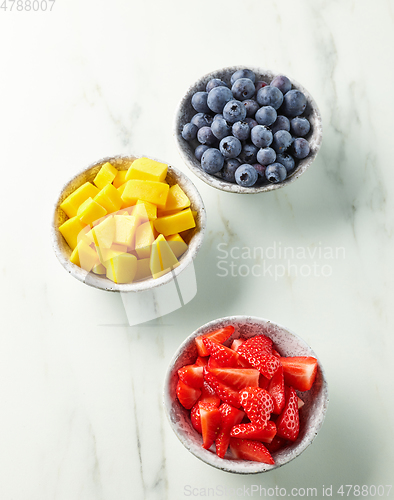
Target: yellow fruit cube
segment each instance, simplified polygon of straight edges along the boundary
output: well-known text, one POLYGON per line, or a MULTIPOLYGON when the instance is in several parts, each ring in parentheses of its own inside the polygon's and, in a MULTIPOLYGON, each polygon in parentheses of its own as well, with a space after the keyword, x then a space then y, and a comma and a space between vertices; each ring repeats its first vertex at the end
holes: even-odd
POLYGON ((85 202, 82 203, 78 209, 77 215, 80 220, 83 224, 92 224, 95 220, 99 219, 107 214, 107 210, 94 200, 92 198, 88 198, 85 202))
POLYGON ((166 178, 168 166, 166 164, 155 161, 148 158, 140 158, 133 161, 132 165, 128 169, 126 177, 126 181, 133 179, 145 180, 149 180, 159 182, 163 182, 166 178))
POLYGON ((115 229, 114 243, 130 247, 134 249, 134 240, 136 231, 139 224, 139 218, 134 216, 126 215, 114 215, 115 226, 116 230, 115 229))
POLYGON ((150 260, 150 268, 154 279, 158 278, 175 268, 179 263, 176 257, 162 234, 160 234, 157 238, 152 245, 152 248, 150 260))
POLYGON ((139 259, 149 258, 151 253, 151 246, 155 238, 155 234, 153 224, 154 223, 150 221, 140 225, 137 229, 135 239, 135 250, 137 254, 139 259))
POLYGON ((108 267, 108 263, 113 257, 127 253, 127 247, 123 245, 121 245, 113 244, 109 249, 97 247, 97 250, 99 257, 100 262, 106 267, 108 267))
POLYGON ((113 181, 113 186, 118 189, 118 188, 126 182, 126 178, 127 170, 122 170, 118 171, 116 176, 113 181))
POLYGON ((151 277, 150 262, 150 258, 146 258, 142 259, 138 259, 137 262, 137 268, 135 278, 134 276, 134 281, 137 281, 145 279, 151 277))
POLYGON ((195 227, 195 222, 192 214, 190 208, 182 211, 175 214, 166 216, 160 217, 154 221, 154 226, 157 231, 165 236, 168 236, 174 234, 179 233, 188 229, 195 227))
POLYGON ((111 184, 107 184, 94 198, 94 200, 106 209, 107 213, 112 213, 118 211, 122 205, 122 201, 121 196, 117 189, 111 184))
POLYGON ((157 217, 157 206, 153 204, 146 201, 138 200, 135 206, 133 211, 133 215, 141 217, 141 219, 152 220, 156 219, 157 217))
POLYGON ((100 275, 105 275, 107 271, 104 265, 99 262, 99 263, 93 266, 92 271, 94 273, 100 275))
POLYGON ((116 176, 118 172, 118 170, 108 162, 104 164, 103 164, 93 181, 93 182, 100 190, 102 189, 108 184, 112 183, 116 176))
POLYGON ((82 203, 86 201, 89 197, 94 198, 98 194, 99 190, 94 185, 89 182, 86 182, 72 193, 62 202, 60 206, 67 215, 67 216, 71 218, 77 215, 78 209, 82 203))
POLYGON ((114 256, 107 267, 107 272, 105 276, 116 283, 131 283, 135 276, 137 268, 137 258, 133 255, 126 253, 120 255, 114 256))
POLYGON ((190 200, 179 185, 176 184, 170 187, 165 208, 164 208, 163 212, 173 212, 182 210, 190 206, 190 200))
MULTIPOLYGON (((110 216, 104 218, 99 224, 95 225, 91 231, 93 238, 94 244, 100 248, 110 248, 114 242, 115 234, 115 223, 114 216, 110 215, 110 216)), ((90 235, 90 231, 87 236, 89 239, 90 235)))
POLYGON ((127 181, 122 195, 123 204, 127 206, 136 204, 137 200, 146 201, 156 205, 161 208, 165 207, 169 189, 169 185, 165 183, 147 180, 132 179, 127 181))
POLYGON ((62 235, 71 249, 74 250, 77 245, 78 241, 78 236, 85 227, 85 225, 81 222, 77 216, 76 216, 69 219, 59 227, 59 230, 62 235))
POLYGON ((70 261, 83 269, 88 272, 90 272, 94 265, 98 264, 99 262, 98 256, 96 251, 92 248, 84 241, 79 241, 77 245, 73 251, 70 257, 70 261))
POLYGON ((173 234, 175 235, 168 236, 167 235, 166 240, 168 243, 175 256, 178 258, 187 250, 188 246, 179 234, 173 234))

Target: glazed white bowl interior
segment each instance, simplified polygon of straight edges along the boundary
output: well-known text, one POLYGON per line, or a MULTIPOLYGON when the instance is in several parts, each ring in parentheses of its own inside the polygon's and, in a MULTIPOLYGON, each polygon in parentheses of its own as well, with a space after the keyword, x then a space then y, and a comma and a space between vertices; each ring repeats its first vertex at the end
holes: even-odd
POLYGON ((132 162, 137 158, 146 155, 130 156, 116 156, 104 158, 94 163, 72 178, 62 189, 55 206, 52 225, 51 236, 55 253, 63 267, 75 278, 93 287, 108 291, 123 292, 136 292, 148 290, 168 283, 181 273, 193 260, 202 244, 206 223, 206 214, 202 198, 194 185, 187 176, 175 168, 169 165, 166 180, 170 186, 178 183, 190 199, 191 209, 197 212, 195 229, 190 230, 187 251, 179 258, 180 265, 170 272, 157 279, 152 278, 127 284, 117 284, 103 276, 87 272, 69 261, 71 250, 58 229, 68 218, 60 207, 63 200, 82 184, 88 181, 92 182, 101 167, 104 163, 109 162, 119 170, 127 170, 132 162))
MULTIPOLYGON (((305 138, 308 140, 310 147, 310 154, 304 159, 299 161, 298 165, 294 171, 282 182, 275 184, 270 184, 247 188, 223 180, 218 177, 208 174, 202 170, 200 163, 194 156, 194 147, 187 141, 183 139, 181 134, 184 125, 189 122, 196 112, 191 105, 191 99, 194 93, 200 91, 205 91, 206 85, 211 78, 219 78, 226 82, 231 88, 230 81, 231 76, 235 71, 246 68, 246 66, 234 66, 218 70, 205 75, 190 87, 180 102, 176 113, 175 120, 174 134, 178 149, 186 165, 202 180, 208 184, 218 189, 234 193, 245 194, 251 194, 269 191, 277 189, 292 183, 306 171, 316 157, 322 141, 322 121, 320 113, 316 103, 308 91, 301 85, 289 76, 294 89, 298 89, 304 93, 307 99, 307 106, 303 115, 311 122, 311 130, 305 138)), ((280 73, 275 73, 271 71, 249 66, 247 68, 253 70, 256 75, 256 81, 265 80, 268 84, 280 73)))
POLYGON ((199 459, 212 466, 227 472, 242 474, 262 473, 284 465, 300 455, 313 441, 323 423, 328 403, 328 388, 323 369, 319 361, 316 379, 311 390, 297 393, 305 404, 300 410, 300 433, 296 442, 279 451, 272 453, 276 465, 271 465, 250 461, 232 459, 229 451, 223 460, 213 452, 202 448, 202 437, 192 426, 189 411, 181 406, 176 396, 176 387, 178 379, 177 370, 187 364, 194 363, 197 356, 197 351, 194 340, 198 336, 228 325, 235 326, 235 332, 225 344, 229 346, 234 339, 239 337, 247 339, 258 334, 264 334, 272 339, 279 353, 284 356, 310 356, 317 357, 311 348, 298 336, 286 328, 268 320, 246 316, 233 316, 215 320, 202 326, 188 337, 179 348, 172 359, 166 376, 164 390, 164 403, 167 416, 174 432, 186 448, 199 459))

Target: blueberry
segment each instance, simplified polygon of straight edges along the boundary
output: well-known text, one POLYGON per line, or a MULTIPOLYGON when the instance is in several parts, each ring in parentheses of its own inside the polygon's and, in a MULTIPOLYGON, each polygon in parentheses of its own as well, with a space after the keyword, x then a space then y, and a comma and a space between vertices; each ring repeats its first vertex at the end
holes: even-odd
POLYGON ((235 158, 231 158, 233 159, 229 159, 225 160, 224 165, 221 172, 222 179, 228 182, 230 182, 234 183, 235 181, 235 172, 238 168, 240 165, 240 161, 235 158))
POLYGON ((278 183, 284 181, 287 175, 287 173, 286 169, 282 164, 278 163, 272 163, 266 167, 265 174, 266 179, 271 183, 278 183))
POLYGON ((251 131, 251 140, 256 147, 260 148, 264 148, 270 146, 272 142, 273 138, 272 132, 264 125, 258 125, 253 127, 251 131))
POLYGON ((293 140, 293 138, 289 132, 284 130, 280 130, 274 134, 272 143, 272 147, 276 152, 277 153, 282 153, 292 144, 293 140))
POLYGON ((206 92, 210 92, 213 88, 220 86, 226 86, 227 88, 227 84, 221 80, 216 78, 214 78, 209 81, 206 86, 206 92))
POLYGON ((241 78, 247 78, 251 80, 254 83, 256 79, 254 72, 248 69, 243 69, 236 71, 231 77, 231 85, 233 85, 235 81, 241 78))
POLYGON ((200 161, 201 161, 202 156, 204 152, 208 149, 209 149, 209 146, 200 144, 200 145, 196 147, 194 154, 197 160, 200 161))
POLYGON ((277 110, 282 104, 284 98, 282 92, 276 87, 266 86, 262 88, 257 92, 256 101, 262 106, 271 106, 277 110))
POLYGON ((227 102, 232 101, 233 97, 231 90, 225 86, 219 86, 213 88, 208 94, 207 102, 208 106, 213 112, 218 113, 222 113, 223 109, 227 102))
POLYGON ((223 138, 220 142, 219 147, 220 151, 225 158, 236 158, 240 153, 242 149, 242 145, 240 141, 240 140, 235 137, 231 136, 230 136, 223 138))
POLYGON ((235 99, 242 101, 251 98, 255 93, 255 87, 253 81, 248 78, 239 78, 233 83, 231 90, 235 99))
MULTIPOLYGON (((225 120, 231 123, 235 123, 237 121, 243 121, 246 117, 246 109, 242 103, 242 102, 235 100, 231 100, 223 107, 223 116, 225 120)), ((222 86, 218 88, 223 88, 222 86)))
POLYGON ((249 187, 253 186, 256 182, 258 178, 258 172, 254 169, 252 165, 246 164, 242 164, 244 165, 239 166, 235 173, 235 179, 237 184, 244 187, 249 187))
POLYGON ((271 127, 270 127, 273 134, 274 134, 280 130, 283 130, 290 131, 290 122, 288 118, 283 115, 278 115, 277 119, 276 120, 272 125, 271 127))
POLYGON ((201 160, 201 166, 204 171, 210 174, 213 174, 218 172, 222 169, 224 162, 223 156, 218 149, 214 148, 208 148, 203 154, 201 160))
POLYGON ((248 117, 243 120, 247 123, 248 123, 250 129, 251 129, 257 125, 258 125, 257 121, 254 119, 250 117, 248 117))
POLYGON ((232 127, 232 132, 233 136, 242 141, 243 140, 247 140, 250 134, 250 129, 249 124, 245 121, 239 121, 235 123, 234 123, 232 127))
POLYGON ((244 100, 243 103, 246 109, 246 116, 249 117, 254 117, 255 114, 259 108, 260 107, 258 103, 253 99, 246 99, 248 100, 244 100))
POLYGON ((215 118, 211 126, 211 129, 216 138, 220 140, 230 135, 231 133, 231 128, 223 118, 215 118))
POLYGON ((268 126, 273 124, 276 120, 277 116, 277 113, 275 109, 271 106, 263 106, 256 112, 255 117, 256 120, 259 124, 268 126))
POLYGON ((276 154, 274 150, 269 147, 265 147, 267 148, 260 148, 257 153, 257 159, 258 163, 265 166, 275 162, 276 158, 276 154))
POLYGON ((255 83, 255 88, 256 93, 262 88, 268 85, 265 81, 259 81, 255 83))
POLYGON ((182 136, 184 140, 190 141, 196 138, 197 134, 198 128, 197 126, 191 123, 186 123, 188 124, 185 124, 182 130, 182 136))
POLYGON ((293 150, 293 155, 298 159, 302 159, 308 156, 310 149, 309 144, 307 140, 301 137, 302 138, 296 138, 294 141, 292 146, 293 150))
POLYGON ((198 112, 205 113, 209 113, 210 109, 207 104, 207 100, 208 94, 207 92, 196 92, 192 97, 192 98, 191 102, 194 109, 198 112))
POLYGON ((198 141, 202 144, 207 144, 205 145, 211 146, 215 145, 217 143, 217 139, 214 135, 210 127, 203 127, 198 130, 197 137, 198 141))
POLYGON ((213 120, 214 121, 217 119, 221 118, 222 119, 223 119, 223 115, 220 113, 218 113, 214 115, 213 120))
POLYGON ((284 97, 283 104, 283 110, 285 115, 290 118, 300 115, 304 112, 307 102, 306 98, 304 94, 298 90, 293 89, 286 93, 284 97))
POLYGON ((201 113, 197 113, 192 117, 191 122, 192 124, 196 125, 198 129, 205 126, 209 126, 212 124, 213 118, 209 114, 201 113))
POLYGON ((273 86, 277 87, 282 93, 282 94, 286 94, 292 87, 292 85, 290 81, 286 76, 282 75, 277 75, 272 81, 270 85, 273 86))
POLYGON ((245 143, 242 148, 242 150, 240 154, 239 155, 239 159, 244 163, 253 164, 251 163, 256 163, 257 159, 257 155, 258 149, 255 145, 249 143, 245 143))
POLYGON ((259 163, 256 163, 252 165, 255 170, 256 170, 259 175, 259 177, 264 177, 265 179, 265 174, 266 166, 259 163))
POLYGON ((287 173, 291 172, 294 168, 295 164, 295 162, 294 158, 290 155, 286 153, 281 153, 276 156, 276 161, 277 163, 281 163, 286 169, 287 173))
POLYGON ((291 128, 291 132, 295 135, 301 137, 303 137, 307 135, 310 129, 310 123, 306 118, 302 117, 296 117, 291 120, 290 124, 291 128))

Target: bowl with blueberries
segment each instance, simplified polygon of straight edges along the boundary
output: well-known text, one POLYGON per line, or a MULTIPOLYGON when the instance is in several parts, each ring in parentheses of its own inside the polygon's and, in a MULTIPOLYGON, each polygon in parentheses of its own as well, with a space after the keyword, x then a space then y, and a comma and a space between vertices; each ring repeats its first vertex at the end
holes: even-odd
POLYGON ((236 66, 218 70, 204 76, 191 86, 179 104, 175 121, 175 137, 180 154, 187 165, 199 178, 215 188, 234 193, 256 193, 274 190, 293 182, 305 172, 317 156, 322 140, 322 121, 318 107, 309 92, 296 81, 284 75, 261 69, 236 66))

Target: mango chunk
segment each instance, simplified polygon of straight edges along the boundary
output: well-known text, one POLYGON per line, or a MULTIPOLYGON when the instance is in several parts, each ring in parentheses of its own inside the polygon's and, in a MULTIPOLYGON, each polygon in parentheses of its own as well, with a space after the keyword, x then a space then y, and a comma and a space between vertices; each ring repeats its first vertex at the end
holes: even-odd
POLYGON ((94 265, 92 269, 92 272, 99 275, 105 275, 107 270, 106 269, 103 265, 104 264, 99 263, 95 265, 94 265))
POLYGON ((165 208, 164 208, 163 212, 173 212, 182 210, 186 208, 190 207, 190 200, 179 185, 176 184, 170 187, 165 208))
POLYGON ((163 182, 166 178, 168 166, 166 164, 155 161, 145 157, 134 160, 132 164, 128 169, 126 177, 126 181, 133 179, 156 181, 157 182, 163 182))
POLYGON ((61 203, 60 207, 66 214, 70 218, 76 216, 79 206, 89 198, 94 198, 98 194, 99 190, 94 185, 89 182, 86 182, 72 193, 61 203))
POLYGON ((155 239, 154 227, 152 220, 142 224, 137 228, 135 239, 135 250, 137 254, 139 259, 149 258, 151 254, 151 246, 155 239))
POLYGON ((136 274, 134 278, 134 281, 138 281, 151 277, 150 262, 150 258, 145 258, 143 259, 138 259, 137 262, 137 267, 136 274))
POLYGON ((168 243, 175 256, 179 259, 180 256, 187 250, 188 246, 179 234, 178 233, 173 235, 165 237, 168 243))
POLYGON ((166 216, 160 217, 154 221, 154 226, 157 231, 165 236, 167 236, 181 232, 195 227, 195 221, 190 208, 182 211, 175 214, 166 216))
POLYGON ((171 270, 179 264, 179 263, 176 257, 162 234, 160 234, 156 239, 152 245, 151 257, 150 258, 150 268, 154 279, 158 278, 165 274, 171 270))
POLYGON ((107 268, 110 263, 110 260, 116 257, 125 253, 127 253, 127 247, 123 245, 121 245, 113 244, 110 249, 102 248, 97 248, 98 253, 100 262, 107 268))
POLYGON ((87 225, 92 223, 96 220, 104 217, 107 213, 106 209, 99 204, 94 200, 92 198, 88 198, 86 201, 81 204, 77 211, 77 215, 82 223, 87 225))
MULTIPOLYGON (((115 234, 115 223, 114 216, 110 215, 100 222, 100 223, 93 227, 91 231, 94 240, 94 244, 100 248, 110 248, 114 242, 115 234)), ((89 232, 87 236, 89 238, 89 232)))
POLYGON ((122 201, 121 196, 117 189, 111 184, 107 184, 94 198, 94 200, 106 209, 107 213, 112 213, 120 210, 122 205, 122 201))
POLYGON ((122 245, 129 247, 134 248, 134 240, 136 231, 139 224, 139 218, 134 216, 126 215, 114 215, 115 226, 116 230, 115 229, 114 243, 122 245))
POLYGON ((92 248, 84 241, 79 241, 77 245, 73 251, 70 257, 70 261, 83 269, 88 272, 90 272, 94 265, 98 264, 99 262, 98 256, 96 251, 92 248))
POLYGON ((62 224, 59 228, 60 233, 61 233, 69 246, 73 251, 77 245, 78 241, 78 236, 85 227, 85 225, 81 222, 77 216, 74 216, 62 224))
POLYGON ((118 174, 118 170, 108 162, 103 164, 93 181, 93 182, 100 190, 104 188, 107 184, 111 184, 117 175, 118 174))
POLYGON ((122 195, 123 205, 128 206, 135 205, 138 200, 145 201, 154 204, 158 207, 163 208, 165 207, 169 189, 169 185, 165 183, 147 180, 132 179, 127 181, 122 195))
POLYGON ((143 219, 154 220, 157 218, 157 206, 153 204, 146 201, 138 200, 134 208, 133 213, 134 216, 139 216, 143 219))
POLYGON ((107 267, 106 277, 108 278, 116 283, 131 283, 134 279, 136 273, 137 267, 137 258, 133 255, 126 253, 119 255, 115 256, 111 259, 109 264, 107 267))
POLYGON ((126 178, 127 170, 122 170, 117 172, 116 176, 113 181, 113 186, 118 189, 118 188, 126 182, 126 178))

